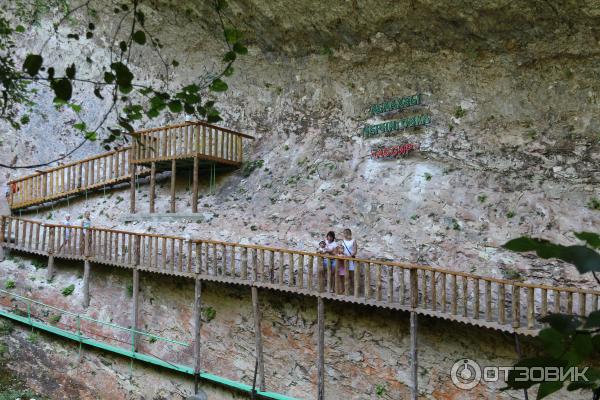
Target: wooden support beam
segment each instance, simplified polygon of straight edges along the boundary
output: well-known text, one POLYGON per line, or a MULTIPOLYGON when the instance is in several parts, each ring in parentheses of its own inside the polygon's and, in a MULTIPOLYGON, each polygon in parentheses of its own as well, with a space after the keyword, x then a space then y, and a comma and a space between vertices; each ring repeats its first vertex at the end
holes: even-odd
POLYGON ((5 257, 4 247, 2 244, 6 241, 8 242, 10 239, 9 237, 7 241, 6 239, 5 234, 6 220, 6 216, 1 216, 0 219, 0 261, 4 261, 5 257))
MULTIPOLYGON (((139 271, 136 267, 133 271, 133 289, 132 312, 132 329, 139 331, 139 271)), ((138 334, 134 333, 132 335, 133 350, 138 352, 139 344, 139 338, 138 334)))
POLYGON ((265 391, 265 379, 263 357, 263 349, 261 327, 261 314, 259 305, 258 292, 258 288, 253 285, 251 289, 252 295, 253 315, 254 319, 256 356, 257 364, 258 386, 260 391, 265 391))
POLYGON ((325 391, 324 389, 325 383, 324 348, 324 301, 322 297, 318 297, 317 318, 317 400, 325 400, 325 391))
POLYGON ((411 393, 411 400, 418 400, 418 368, 417 345, 417 314, 415 311, 411 311, 410 316, 410 329, 411 351, 411 378, 412 382, 411 393))
POLYGON ((193 172, 192 170, 193 177, 192 198, 191 200, 192 210, 193 214, 198 212, 198 197, 199 175, 199 160, 198 156, 195 156, 194 159, 193 172))
POLYGON ((90 300, 90 294, 89 290, 90 278, 90 263, 89 259, 86 258, 84 261, 84 265, 83 286, 83 306, 87 308, 88 306, 89 308, 90 300))
POLYGON ((199 376, 201 369, 201 327, 202 323, 201 318, 201 278, 196 274, 195 286, 194 309, 193 311, 194 315, 194 329, 193 340, 194 362, 194 393, 198 394, 199 384, 199 376))
POLYGON ((156 173, 156 163, 152 161, 151 165, 150 186, 149 201, 150 199, 149 208, 149 212, 151 213, 155 213, 155 201, 156 173))
POLYGON ((136 206, 135 193, 136 187, 135 189, 136 175, 136 164, 130 163, 130 213, 135 213, 136 206))
POLYGON ((55 229, 54 227, 50 227, 49 238, 48 261, 47 276, 47 280, 50 281, 53 279, 54 273, 54 262, 55 240, 55 229))
POLYGON ((171 207, 170 209, 171 213, 175 213, 176 209, 175 198, 175 192, 176 172, 176 160, 174 159, 172 160, 171 173, 171 192, 170 190, 171 198, 171 207))

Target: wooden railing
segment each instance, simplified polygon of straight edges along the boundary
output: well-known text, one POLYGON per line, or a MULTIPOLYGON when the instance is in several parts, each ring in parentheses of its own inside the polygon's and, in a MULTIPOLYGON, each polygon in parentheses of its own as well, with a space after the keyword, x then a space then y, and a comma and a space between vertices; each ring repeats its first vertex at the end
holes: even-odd
POLYGON ((558 312, 582 315, 598 309, 600 292, 576 288, 546 286, 481 276, 431 267, 404 263, 331 256, 309 252, 254 245, 98 228, 88 228, 50 224, 11 217, 1 217, 0 242, 7 247, 54 257, 88 259, 94 262, 161 273, 201 278, 205 280, 241 284, 388 308, 417 311, 421 314, 450 319, 505 331, 532 334, 540 328, 539 318, 549 313, 558 312), (343 265, 347 268, 352 262, 354 267, 353 275, 340 276, 338 272, 343 265))
POLYGON ((241 164, 243 160, 242 147, 243 138, 253 139, 254 137, 200 121, 182 123, 181 124, 137 132, 139 134, 138 141, 134 142, 134 163, 144 163, 177 159, 199 157, 203 159, 217 161, 221 163, 241 164))
MULTIPOLYGON (((11 209, 17 209, 46 202, 89 190, 93 190, 103 187, 130 180, 130 147, 126 147, 55 167, 13 180, 8 182, 9 197, 8 202, 11 209)), ((148 169, 139 169, 137 174, 146 174, 148 169)))

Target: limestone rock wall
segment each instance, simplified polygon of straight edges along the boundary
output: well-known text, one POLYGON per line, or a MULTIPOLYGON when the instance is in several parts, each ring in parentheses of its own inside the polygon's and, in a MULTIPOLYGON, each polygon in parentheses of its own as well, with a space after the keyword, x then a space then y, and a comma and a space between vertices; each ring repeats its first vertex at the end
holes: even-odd
MULTIPOLYGON (((26 215, 59 222, 68 211, 77 222, 85 210, 91 210, 94 225, 313 250, 328 230, 352 229, 359 244, 359 255, 433 265, 480 274, 554 284, 593 287, 593 282, 567 265, 506 252, 499 247, 509 239, 525 234, 573 244, 572 231, 599 231, 600 212, 589 205, 593 198, 600 199, 600 128, 599 105, 600 11, 593 1, 553 5, 548 2, 359 2, 339 4, 283 1, 262 2, 230 1, 229 17, 247 34, 251 52, 236 64, 236 74, 228 80, 230 90, 218 98, 226 126, 257 137, 244 148, 246 160, 264 162, 247 177, 238 172, 219 177, 216 194, 208 196, 208 177, 203 177, 199 216, 146 221, 128 215, 129 195, 125 188, 67 201, 26 215), (368 116, 368 106, 393 98, 418 93, 423 95, 423 105, 389 117, 426 112, 433 117, 429 126, 371 138, 361 137, 362 126, 386 120, 368 116), (420 150, 396 161, 375 161, 369 157, 373 146, 418 143, 420 150)), ((375 398, 376 385, 384 385, 388 396, 401 399, 407 392, 406 353, 408 344, 406 315, 328 306, 328 393, 335 398, 375 398)), ((265 300, 267 363, 271 388, 300 397, 313 397, 314 353, 302 343, 313 339, 315 304, 303 304, 292 298, 268 295, 265 300)), ((490 388, 469 395, 453 391, 447 373, 454 360, 466 355, 509 363, 515 358, 512 341, 497 334, 429 320, 423 329, 422 370, 426 398, 487 398, 490 388)), ((174 81, 188 82, 209 62, 219 59, 222 48, 207 6, 180 2, 166 10, 162 1, 147 5, 148 21, 162 37, 167 58, 177 58, 181 64, 174 81)), ((226 376, 247 381, 250 377, 252 346, 249 294, 228 289, 208 287, 208 301, 218 314, 204 333, 211 352, 205 363, 226 376)), ((51 159, 71 149, 79 140, 69 132, 75 116, 43 103, 31 123, 18 133, 2 126, 0 160, 19 164, 51 159)), ((114 398, 169 398, 190 388, 177 377, 164 378, 159 372, 135 373, 135 385, 127 380, 127 365, 115 360, 113 373, 94 355, 88 353, 82 369, 97 372, 97 380, 68 371, 69 387, 90 396, 104 380, 114 387, 114 398), (155 388, 156 382, 169 388, 165 395, 155 388)), ((189 333, 190 284, 143 276, 144 320, 177 336, 189 333)), ((36 347, 23 341, 24 333, 11 338, 11 368, 23 372, 29 366, 54 374, 75 357, 54 339, 41 338, 36 347), (29 348, 36 355, 42 348, 58 358, 27 358, 16 349, 29 348)), ((23 269, 7 260, 0 270, 0 283, 13 278, 40 298, 78 308, 78 302, 56 296, 64 282, 78 282, 76 266, 68 266, 50 286, 23 260, 23 269)), ((125 274, 116 269, 94 277, 93 311, 127 324, 125 274)), ((177 182, 178 211, 190 212, 191 178, 182 171, 177 182)), ((78 56, 108 57, 105 41, 81 42, 78 56)), ((23 50, 34 47, 51 28, 48 20, 25 36, 23 50)), ((168 176, 164 174, 158 188, 157 210, 168 211, 168 176)), ((151 75, 157 68, 144 51, 134 54, 140 73, 151 75)), ((137 195, 139 214, 148 212, 147 186, 141 180, 137 195)), ((58 60, 68 44, 59 37, 51 39, 50 59, 58 60)), ((81 95, 86 116, 97 119, 98 101, 81 95)), ((72 155, 75 160, 102 150, 91 142, 72 155)), ((1 172, 0 184, 22 172, 1 172)), ((517 393, 498 394, 498 398, 519 398, 517 393)), ((179 121, 168 117, 152 125, 179 121)), ((71 395, 50 389, 58 397, 71 395)), ((39 99, 50 99, 43 90, 39 99)), ((110 28, 111 20, 99 22, 110 28)))

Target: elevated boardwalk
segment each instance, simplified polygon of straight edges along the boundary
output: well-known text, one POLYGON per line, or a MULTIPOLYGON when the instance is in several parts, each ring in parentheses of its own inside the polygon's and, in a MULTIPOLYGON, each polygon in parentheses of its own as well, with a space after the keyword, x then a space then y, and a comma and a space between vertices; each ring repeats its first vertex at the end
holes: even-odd
POLYGON ((142 176, 150 175, 150 211, 154 212, 155 173, 171 169, 172 191, 172 212, 174 212, 174 185, 177 162, 181 168, 193 168, 194 181, 193 202, 193 212, 197 212, 198 185, 199 174, 203 172, 210 174, 213 179, 217 171, 221 172, 238 168, 243 162, 243 139, 252 139, 251 136, 199 121, 134 132, 137 137, 131 147, 126 147, 62 165, 46 169, 8 182, 8 203, 11 210, 19 210, 109 187, 130 181, 131 198, 131 211, 135 213, 135 180, 142 176))
POLYGON ((2 217, 0 244, 7 248, 49 257, 49 275, 53 273, 54 258, 79 260, 148 272, 288 292, 300 295, 406 311, 511 333, 535 335, 542 326, 538 319, 551 312, 585 315, 591 310, 598 310, 600 292, 575 288, 545 286, 481 276, 420 265, 343 257, 325 257, 321 254, 247 244, 232 243, 203 239, 187 239, 183 237, 98 228, 71 227, 12 217, 2 217), (336 290, 341 284, 337 269, 330 266, 335 258, 338 264, 354 261, 356 268, 353 282, 346 274, 343 291, 336 290))
MULTIPOLYGON (((119 149, 55 167, 46 169, 8 182, 9 193, 8 203, 11 210, 17 210, 54 201, 71 196, 75 196, 131 181, 130 164, 130 146, 119 149)), ((147 175, 150 171, 146 168, 141 168, 136 171, 137 176, 147 175)))

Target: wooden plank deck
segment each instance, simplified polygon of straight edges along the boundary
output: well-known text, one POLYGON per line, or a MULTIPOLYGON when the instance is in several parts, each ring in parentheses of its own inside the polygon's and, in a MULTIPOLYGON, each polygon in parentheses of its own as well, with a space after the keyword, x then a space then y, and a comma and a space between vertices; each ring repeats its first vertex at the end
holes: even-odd
POLYGON ((98 228, 85 229, 11 217, 2 217, 1 246, 29 253, 73 260, 88 260, 95 263, 193 279, 281 291, 301 296, 316 297, 360 305, 404 311, 414 311, 419 314, 505 332, 534 336, 542 326, 538 319, 551 312, 585 315, 588 311, 598 310, 600 292, 577 288, 547 286, 482 276, 419 265, 342 257, 325 257, 321 254, 255 245, 199 239, 189 240, 183 237, 98 228), (354 281, 340 290, 340 280, 333 276, 331 265, 334 260, 339 264, 353 261, 356 267, 353 275, 354 281))

